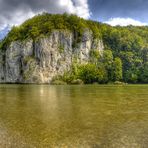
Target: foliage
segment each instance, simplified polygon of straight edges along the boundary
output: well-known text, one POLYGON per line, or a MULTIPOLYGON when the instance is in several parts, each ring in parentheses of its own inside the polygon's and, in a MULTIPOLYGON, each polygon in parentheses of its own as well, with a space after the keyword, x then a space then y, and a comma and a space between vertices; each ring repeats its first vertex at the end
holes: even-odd
POLYGON ((113 77, 114 75, 113 79, 114 81, 118 81, 122 80, 123 77, 122 72, 122 63, 121 59, 117 57, 118 58, 115 58, 113 66, 113 77))
POLYGON ((141 68, 141 72, 139 76, 140 78, 140 82, 147 83, 148 83, 148 63, 144 63, 146 64, 141 68))
POLYGON ((63 45, 59 45, 59 52, 62 53, 64 52, 64 46, 63 45))
POLYGON ((97 68, 94 64, 88 64, 86 65, 81 65, 79 68, 79 75, 80 79, 81 79, 85 82, 83 83, 89 84, 100 81, 102 80, 102 76, 98 69, 97 68))
POLYGON ((100 55, 99 50, 95 49, 92 49, 89 54, 90 56, 90 57, 91 62, 98 62, 98 61, 100 57, 100 55))
MULTIPOLYGON (((85 20, 75 15, 62 14, 53 14, 43 13, 32 18, 26 21, 20 26, 14 26, 5 39, 0 42, 0 49, 5 50, 8 45, 13 41, 20 40, 24 40, 28 38, 32 38, 34 40, 41 36, 46 36, 50 35, 53 30, 67 30, 73 33, 74 40, 73 41, 73 48, 76 48, 78 44, 82 40, 83 32, 87 29, 91 30, 93 34, 93 39, 102 39, 105 47, 105 49, 102 55, 99 54, 98 50, 94 49, 90 50, 90 63, 83 65, 73 65, 71 71, 64 74, 62 78, 65 82, 69 83, 75 80, 80 79, 87 83, 95 83, 93 82, 102 83, 106 83, 112 81, 122 81, 130 83, 148 83, 148 26, 138 27, 131 26, 123 27, 118 26, 112 27, 108 25, 93 21, 89 20, 85 20)), ((62 45, 58 47, 61 54, 64 50, 64 47, 62 45)), ((96 48, 95 46, 91 48, 96 48)))
POLYGON ((2 42, 2 47, 5 48, 10 42, 18 40, 23 40, 29 38, 35 39, 42 35, 50 35, 50 34, 54 29, 63 30, 68 30, 74 33, 74 37, 76 42, 80 42, 81 40, 82 35, 85 29, 92 29, 93 35, 94 33, 94 38, 98 38, 100 35, 100 33, 96 23, 93 23, 95 22, 85 20, 75 15, 70 15, 66 14, 66 13, 62 15, 60 14, 54 14, 42 13, 44 14, 40 14, 26 21, 20 26, 14 26, 7 36, 2 42))

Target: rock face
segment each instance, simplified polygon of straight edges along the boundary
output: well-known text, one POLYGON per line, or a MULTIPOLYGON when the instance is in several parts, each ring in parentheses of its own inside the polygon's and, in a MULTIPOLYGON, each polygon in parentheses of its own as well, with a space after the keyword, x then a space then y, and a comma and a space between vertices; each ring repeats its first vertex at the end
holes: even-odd
POLYGON ((98 39, 93 39, 92 31, 86 30, 83 35, 81 42, 74 45, 74 41, 75 41, 73 33, 66 31, 53 31, 49 37, 41 37, 35 41, 31 40, 21 41, 12 42, 8 48, 4 51, 0 50, 0 83, 50 83, 53 78, 57 75, 62 75, 65 71, 70 70, 72 64, 75 59, 81 64, 88 63, 90 60, 90 50, 97 50, 100 52, 102 52, 104 48, 102 40, 98 39))

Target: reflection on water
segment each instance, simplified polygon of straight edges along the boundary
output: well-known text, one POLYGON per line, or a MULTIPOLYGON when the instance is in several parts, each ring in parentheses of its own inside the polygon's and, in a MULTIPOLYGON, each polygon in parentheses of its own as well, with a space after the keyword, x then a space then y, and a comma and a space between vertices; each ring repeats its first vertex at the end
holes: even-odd
POLYGON ((58 147, 95 148, 147 148, 148 144, 148 85, 138 86, 86 86, 59 86, 37 85, 1 85, 0 88, 0 147, 13 147, 17 148, 24 147, 58 147))

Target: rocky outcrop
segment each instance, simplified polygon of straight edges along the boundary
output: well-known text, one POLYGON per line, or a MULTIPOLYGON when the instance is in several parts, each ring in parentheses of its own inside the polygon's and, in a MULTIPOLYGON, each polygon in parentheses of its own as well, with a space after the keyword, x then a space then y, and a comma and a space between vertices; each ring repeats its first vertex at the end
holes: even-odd
POLYGON ((91 31, 87 30, 83 34, 81 42, 74 45, 75 39, 73 33, 66 31, 53 31, 49 37, 41 37, 34 41, 33 40, 19 41, 12 42, 6 50, 7 51, 0 51, 0 83, 50 83, 54 76, 58 75, 62 75, 65 71, 69 70, 75 58, 80 64, 84 63, 88 63, 90 60, 90 54, 89 54, 91 50, 97 50, 101 53, 104 48, 102 40, 98 39, 93 39, 93 35, 91 31))

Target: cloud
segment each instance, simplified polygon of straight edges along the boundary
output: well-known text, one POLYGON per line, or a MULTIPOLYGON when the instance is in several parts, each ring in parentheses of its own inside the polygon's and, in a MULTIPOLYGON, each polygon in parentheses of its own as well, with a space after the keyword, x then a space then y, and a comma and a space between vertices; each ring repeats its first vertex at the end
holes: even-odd
POLYGON ((112 26, 118 26, 116 25, 122 26, 126 26, 130 25, 137 26, 144 26, 148 25, 147 23, 145 23, 135 20, 131 18, 123 18, 117 17, 119 18, 112 18, 105 22, 106 23, 112 26))
POLYGON ((64 12, 77 14, 78 15, 81 17, 86 18, 86 19, 90 17, 90 12, 88 2, 87 0, 46 0, 0 0, 0 30, 1 30, 6 27, 7 24, 12 25, 18 25, 20 24, 27 19, 37 14, 42 12, 57 13, 64 13, 64 12))

